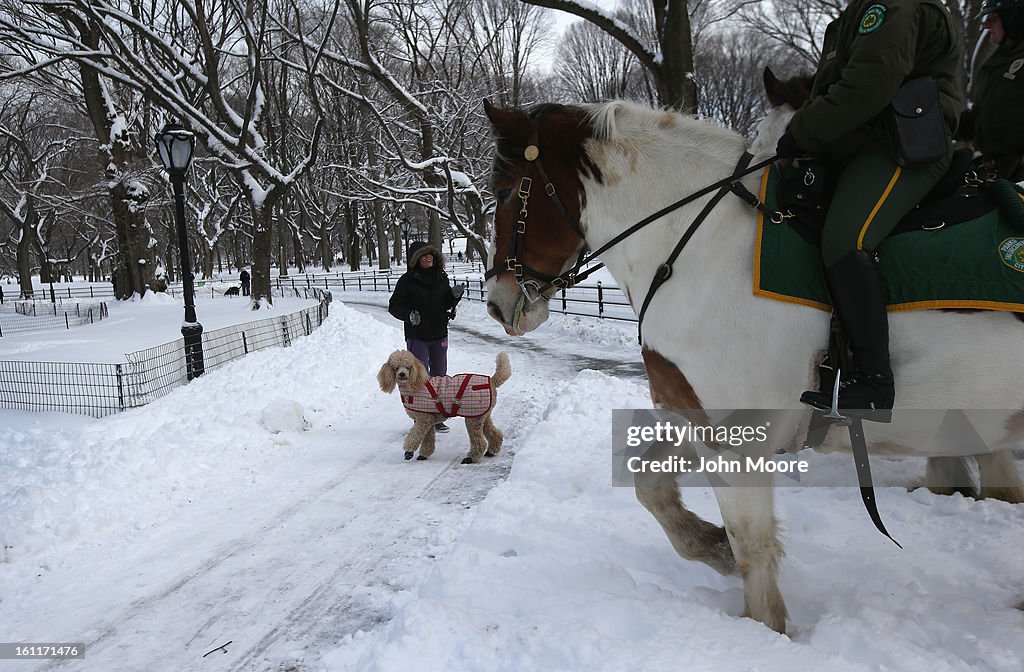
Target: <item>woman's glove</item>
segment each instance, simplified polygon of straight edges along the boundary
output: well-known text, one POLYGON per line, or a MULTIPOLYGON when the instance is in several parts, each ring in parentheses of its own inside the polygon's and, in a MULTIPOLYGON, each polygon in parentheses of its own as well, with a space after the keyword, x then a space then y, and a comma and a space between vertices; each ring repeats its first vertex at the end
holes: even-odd
POLYGON ((408 322, 413 326, 417 326, 421 323, 421 318, 420 313, 416 310, 414 310, 409 313, 408 322))
POLYGON ((453 295, 456 303, 460 301, 463 295, 465 290, 465 286, 460 284, 456 284, 452 290, 453 295))
POLYGON ((776 149, 776 153, 779 159, 791 159, 806 155, 806 151, 800 147, 789 129, 788 128, 778 142, 776 149))

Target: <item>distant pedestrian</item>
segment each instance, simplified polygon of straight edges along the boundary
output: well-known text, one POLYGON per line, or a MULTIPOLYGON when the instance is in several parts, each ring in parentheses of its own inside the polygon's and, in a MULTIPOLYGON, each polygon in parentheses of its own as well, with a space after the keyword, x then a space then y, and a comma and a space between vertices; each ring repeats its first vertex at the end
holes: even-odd
POLYGON ((457 258, 459 262, 462 262, 463 260, 463 254, 461 250, 459 250, 457 254, 457 258))
POLYGON ((242 269, 240 273, 240 280, 242 295, 245 296, 250 296, 250 274, 246 269, 242 269))

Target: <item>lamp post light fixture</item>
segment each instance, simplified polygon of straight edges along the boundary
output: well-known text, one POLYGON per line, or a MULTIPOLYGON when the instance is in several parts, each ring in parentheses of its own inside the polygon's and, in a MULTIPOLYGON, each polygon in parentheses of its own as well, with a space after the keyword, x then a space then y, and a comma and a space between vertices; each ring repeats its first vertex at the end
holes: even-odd
POLYGON ((411 226, 411 222, 407 218, 403 217, 399 223, 400 228, 403 235, 404 243, 404 248, 406 257, 408 258, 409 250, 408 236, 410 231, 411 226))
POLYGON ((177 123, 168 123, 154 138, 158 155, 171 180, 175 202, 175 212, 184 300, 185 315, 181 330, 184 339, 187 379, 191 380, 203 374, 205 370, 202 340, 203 327, 197 320, 194 301, 194 285, 185 222, 184 185, 185 174, 190 164, 195 144, 195 135, 190 131, 177 123))

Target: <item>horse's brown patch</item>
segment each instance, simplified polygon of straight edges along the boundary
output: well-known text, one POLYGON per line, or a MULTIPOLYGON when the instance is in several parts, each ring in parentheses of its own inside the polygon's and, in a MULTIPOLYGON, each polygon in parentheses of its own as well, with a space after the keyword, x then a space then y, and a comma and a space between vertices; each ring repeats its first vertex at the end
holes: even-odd
POLYGON ((682 372, 675 364, 654 350, 644 347, 642 353, 651 391, 652 399, 656 406, 681 413, 692 422, 704 425, 711 424, 695 391, 682 372))
POLYGON ((669 112, 665 112, 658 118, 658 127, 662 129, 673 129, 677 124, 677 119, 675 114, 669 112))
POLYGON ((492 179, 495 191, 510 190, 513 195, 498 203, 494 216, 496 254, 494 264, 499 267, 510 253, 518 221, 523 220, 527 229, 520 241, 518 260, 541 274, 556 276, 580 246, 580 237, 559 210, 553 196, 548 194, 537 167, 541 166, 550 181, 551 187, 572 220, 578 222, 585 203, 582 176, 588 175, 597 182, 603 182, 601 171, 586 153, 585 146, 594 133, 585 111, 576 107, 548 104, 538 106, 527 112, 485 106, 497 143, 492 179), (525 216, 521 209, 522 201, 513 194, 523 186, 522 177, 529 173, 533 184, 525 216), (535 144, 540 150, 535 166, 523 158, 527 144, 535 144))

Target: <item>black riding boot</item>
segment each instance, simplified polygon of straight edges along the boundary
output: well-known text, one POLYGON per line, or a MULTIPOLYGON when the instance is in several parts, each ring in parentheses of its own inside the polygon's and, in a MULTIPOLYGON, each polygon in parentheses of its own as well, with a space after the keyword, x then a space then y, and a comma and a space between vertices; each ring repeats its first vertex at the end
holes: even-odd
MULTIPOLYGON (((894 402, 894 381, 889 358, 888 321, 880 275, 871 254, 863 251, 854 251, 826 271, 835 310, 850 341, 855 371, 843 374, 838 397, 838 410, 891 410, 894 402)), ((831 393, 819 391, 807 391, 799 398, 802 402, 823 410, 831 408, 831 393)))

